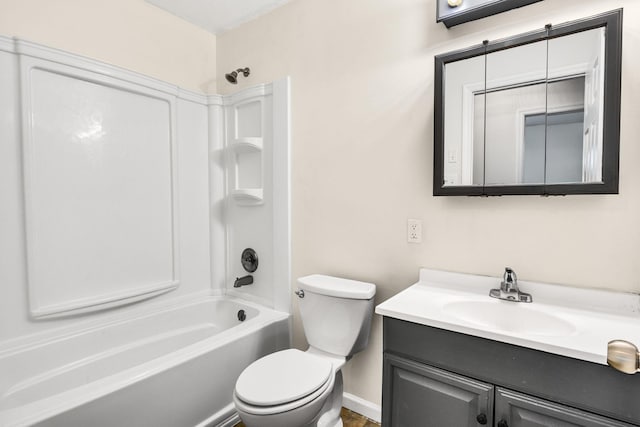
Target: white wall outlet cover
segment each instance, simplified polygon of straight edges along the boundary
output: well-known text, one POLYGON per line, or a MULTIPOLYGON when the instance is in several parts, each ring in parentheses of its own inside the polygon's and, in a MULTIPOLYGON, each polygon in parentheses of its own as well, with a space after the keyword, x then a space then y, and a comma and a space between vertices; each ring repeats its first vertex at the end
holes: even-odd
POLYGON ((410 243, 422 243, 422 221, 418 219, 407 219, 407 241, 410 243))

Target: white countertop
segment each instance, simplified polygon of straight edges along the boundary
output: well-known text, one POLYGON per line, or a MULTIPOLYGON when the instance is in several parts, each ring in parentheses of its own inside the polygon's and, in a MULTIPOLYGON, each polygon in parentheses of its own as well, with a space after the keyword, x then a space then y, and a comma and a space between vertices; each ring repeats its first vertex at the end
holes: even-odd
POLYGON ((533 303, 509 302, 489 297, 489 289, 500 287, 501 278, 421 269, 419 282, 413 285, 377 306, 376 313, 385 316, 556 354, 607 365, 607 343, 613 340, 625 340, 640 346, 640 296, 636 294, 587 289, 522 281, 518 282, 519 291, 530 293, 533 298, 533 303), (481 318, 484 309, 489 317, 495 318, 495 313, 506 313, 497 326, 481 318), (470 308, 471 321, 450 308, 456 305, 470 308), (551 329, 545 329, 545 323, 549 324, 551 329))

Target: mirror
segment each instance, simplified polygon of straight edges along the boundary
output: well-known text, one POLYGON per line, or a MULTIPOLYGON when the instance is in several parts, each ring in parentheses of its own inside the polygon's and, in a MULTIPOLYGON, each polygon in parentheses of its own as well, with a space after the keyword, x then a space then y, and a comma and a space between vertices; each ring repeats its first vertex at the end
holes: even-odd
POLYGON ((436 57, 435 145, 434 150, 434 195, 578 194, 597 193, 617 194, 618 190, 618 171, 622 10, 555 27, 547 26, 544 30, 436 57))

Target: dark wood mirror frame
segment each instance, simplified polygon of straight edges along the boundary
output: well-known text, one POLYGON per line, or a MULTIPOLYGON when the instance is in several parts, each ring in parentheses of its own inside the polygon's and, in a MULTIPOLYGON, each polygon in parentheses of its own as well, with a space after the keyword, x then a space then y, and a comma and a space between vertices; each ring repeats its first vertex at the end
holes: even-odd
POLYGON ((433 196, 440 196, 555 195, 584 194, 618 194, 619 175, 620 111, 622 44, 622 8, 607 13, 584 19, 546 28, 542 30, 524 34, 436 56, 435 61, 434 110, 434 155, 433 196), (444 186, 444 145, 445 141, 444 116, 444 94, 445 64, 536 42, 547 40, 602 27, 606 27, 604 78, 604 101, 602 183, 543 184, 539 185, 444 186))

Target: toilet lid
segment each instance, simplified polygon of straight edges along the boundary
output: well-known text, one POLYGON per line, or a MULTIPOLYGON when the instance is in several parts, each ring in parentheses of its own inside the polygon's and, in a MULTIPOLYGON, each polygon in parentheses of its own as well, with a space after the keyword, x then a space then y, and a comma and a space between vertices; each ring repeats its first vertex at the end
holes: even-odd
POLYGON ((316 356, 294 349, 289 349, 268 355, 254 362, 242 372, 236 383, 236 395, 243 401, 249 404, 260 406, 268 406, 279 405, 300 399, 316 391, 328 381, 333 371, 331 362, 316 356))

